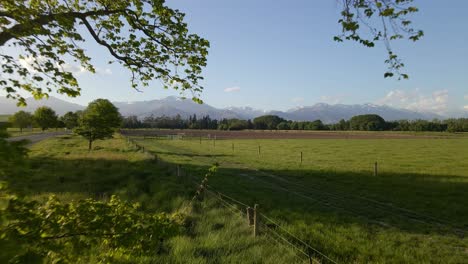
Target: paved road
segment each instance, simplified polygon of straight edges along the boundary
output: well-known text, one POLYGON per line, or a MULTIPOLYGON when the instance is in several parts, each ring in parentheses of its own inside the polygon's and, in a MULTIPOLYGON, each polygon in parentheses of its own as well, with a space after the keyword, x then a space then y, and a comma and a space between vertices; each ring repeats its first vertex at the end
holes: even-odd
POLYGON ((43 133, 33 134, 22 136, 13 137, 6 139, 10 141, 28 140, 31 142, 27 145, 31 145, 43 140, 53 137, 57 136, 62 135, 70 134, 72 132, 62 131, 59 131, 55 132, 49 132, 43 133))

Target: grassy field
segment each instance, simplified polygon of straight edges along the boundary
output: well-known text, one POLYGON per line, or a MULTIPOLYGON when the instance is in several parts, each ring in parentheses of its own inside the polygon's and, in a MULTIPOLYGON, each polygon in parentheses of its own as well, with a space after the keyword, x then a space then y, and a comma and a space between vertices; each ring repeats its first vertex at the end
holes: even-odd
POLYGON ((64 131, 64 129, 62 128, 55 129, 55 128, 48 129, 44 131, 41 131, 43 130, 39 128, 27 129, 23 129, 22 133, 19 128, 8 128, 7 130, 11 137, 24 136, 30 135, 33 134, 37 134, 53 132, 60 131, 64 131))
POLYGON ((11 115, 0 115, 0 122, 7 122, 10 116, 11 115))
POLYGON ((468 205, 468 137, 446 139, 302 140, 210 140, 189 139, 180 140, 137 138, 137 142, 147 150, 170 163, 179 164, 196 177, 202 174, 210 164, 218 161, 221 165, 219 175, 211 180, 211 187, 250 205, 258 203, 263 212, 284 226, 291 232, 340 263, 465 263, 468 258, 468 205), (374 162, 378 162, 378 176, 373 176, 374 162), (301 152, 303 157, 302 165, 300 161, 301 152))
MULTIPOLYGON (((53 194, 63 201, 70 201, 89 197, 102 200, 109 199, 110 195, 115 194, 128 201, 141 203, 144 212, 176 212, 195 194, 196 186, 190 181, 176 176, 172 166, 156 164, 151 155, 137 150, 119 136, 113 139, 102 141, 97 141, 92 152, 87 152, 87 142, 79 136, 62 136, 37 143, 31 147, 27 160, 15 167, 7 168, 6 176, 0 175, 0 180, 8 181, 12 190, 31 199, 42 200, 53 194)), ((273 243, 266 237, 253 238, 251 229, 244 218, 221 207, 215 199, 208 199, 194 207, 184 234, 175 237, 168 241, 163 252, 153 258, 138 258, 124 263, 278 263, 296 263, 300 260, 294 252, 283 246, 273 243)), ((83 253, 82 263, 93 263, 97 261, 100 254, 108 250, 103 246, 83 253)), ((7 263, 17 248, 13 245, 2 245, 0 240, 0 263, 7 263)))

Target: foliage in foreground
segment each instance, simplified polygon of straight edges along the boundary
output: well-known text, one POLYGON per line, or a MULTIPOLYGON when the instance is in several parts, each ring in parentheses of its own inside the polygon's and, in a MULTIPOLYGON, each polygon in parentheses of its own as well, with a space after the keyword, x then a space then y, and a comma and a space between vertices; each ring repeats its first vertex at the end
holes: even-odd
MULTIPOLYGON (((235 215, 228 209, 221 209, 215 200, 209 198, 202 202, 194 202, 193 206, 185 207, 187 201, 193 197, 195 187, 192 180, 186 174, 182 177, 174 177, 174 170, 160 163, 155 163, 151 156, 138 150, 117 135, 111 139, 97 142, 94 152, 87 152, 87 142, 77 136, 64 136, 46 140, 33 145, 22 169, 6 175, 5 180, 9 181, 9 190, 26 195, 28 200, 46 201, 49 194, 55 194, 61 204, 68 201, 90 198, 101 199, 104 194, 117 194, 121 199, 132 203, 137 202, 142 205, 138 212, 150 214, 162 212, 184 212, 187 216, 184 220, 184 228, 176 235, 167 239, 153 251, 129 254, 127 248, 112 248, 101 242, 95 244, 91 247, 64 247, 58 250, 69 257, 60 262, 85 263, 203 263, 297 263, 297 257, 294 252, 285 247, 275 245, 266 237, 253 238, 251 227, 246 223, 245 218, 235 215), (60 184, 60 176, 64 180, 60 184)), ((17 240, 0 239, 0 263, 7 263, 19 252, 16 244, 20 245, 22 237, 17 240)), ((59 259, 46 256, 43 262, 52 262, 59 259)), ((179 217, 174 216, 174 222, 180 223, 179 217)), ((203 175, 209 167, 203 167, 203 175)), ((68 241, 68 237, 56 241, 68 241)), ((20 166, 16 161, 12 166, 20 166)), ((202 178, 196 178, 196 182, 200 182, 202 178)), ((41 207, 45 203, 38 203, 41 207)))
POLYGON ((40 262, 47 260, 55 263, 60 261, 71 262, 83 261, 84 256, 79 253, 98 247, 105 249, 103 254, 99 255, 102 261, 110 261, 117 256, 126 256, 130 261, 131 256, 151 256, 157 254, 158 248, 162 246, 163 241, 180 233, 183 219, 180 215, 170 215, 163 213, 153 214, 140 211, 138 204, 130 204, 114 196, 107 202, 86 199, 67 203, 62 202, 54 196, 50 196, 46 202, 30 201, 7 192, 4 187, 1 193, 0 244, 15 245, 14 250, 8 252, 14 256, 7 256, 11 263, 40 262))
POLYGON ((17 99, 19 105, 26 105, 26 101, 21 92, 28 92, 37 99, 45 97, 53 91, 73 97, 79 96, 81 90, 75 75, 67 69, 64 57, 65 53, 83 68, 92 73, 97 72, 81 43, 91 40, 98 44, 112 56, 113 62, 117 62, 132 73, 131 82, 132 88, 148 86, 151 80, 158 79, 163 81, 166 88, 170 87, 180 91, 189 90, 194 93, 194 101, 202 90, 199 82, 202 69, 206 64, 209 42, 194 34, 190 34, 182 12, 167 7, 163 1, 155 0, 124 0, 102 1, 98 0, 56 1, 24 1, 2 0, 0 4, 0 47, 12 46, 22 50, 21 54, 16 55, 0 51, 0 58, 2 65, 0 84, 9 97, 17 99))

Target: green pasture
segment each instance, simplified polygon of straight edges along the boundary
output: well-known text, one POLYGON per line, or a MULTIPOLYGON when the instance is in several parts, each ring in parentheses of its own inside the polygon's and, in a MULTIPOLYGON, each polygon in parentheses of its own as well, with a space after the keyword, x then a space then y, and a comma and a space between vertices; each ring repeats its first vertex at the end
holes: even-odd
POLYGON ((10 119, 8 118, 12 115, 1 115, 0 113, 0 122, 6 122, 10 119))
POLYGON ((7 131, 11 137, 24 136, 35 134, 47 133, 49 132, 64 131, 64 129, 62 128, 54 129, 56 128, 51 128, 44 131, 43 132, 41 128, 26 128, 22 130, 21 132, 19 128, 7 128, 7 131))
MULTIPOLYGON (((27 159, 17 166, 5 168, 5 174, 0 175, 0 181, 8 181, 11 190, 20 195, 24 195, 30 199, 46 200, 49 195, 55 195, 62 201, 90 198, 105 200, 114 194, 127 201, 140 203, 144 212, 176 212, 185 206, 195 193, 196 187, 194 183, 183 178, 175 177, 175 170, 169 165, 156 164, 151 154, 142 152, 130 145, 120 136, 104 141, 97 141, 93 150, 88 152, 87 143, 83 138, 76 136, 62 136, 39 142, 31 147, 27 159)), ((172 238, 153 256, 125 256, 119 257, 118 252, 111 252, 104 244, 100 247, 85 251, 69 252, 80 256, 81 263, 96 263, 101 259, 103 254, 112 255, 122 263, 278 263, 297 263, 301 261, 295 252, 286 247, 272 242, 266 237, 253 238, 251 229, 244 218, 219 205, 216 199, 208 199, 203 202, 194 204, 188 217, 186 227, 183 234, 172 238)), ((4 244, 0 238, 0 263, 7 263, 21 248, 11 244, 4 244)))
POLYGON ((468 137, 430 139, 308 140, 228 140, 190 139, 176 140, 156 138, 135 138, 136 142, 160 159, 183 167, 196 180, 209 165, 218 162, 221 166, 218 176, 210 180, 210 187, 250 205, 258 203, 263 212, 314 247, 340 263, 464 263, 468 257, 468 241, 466 234, 468 226, 468 137), (377 162, 377 176, 374 175, 374 163, 377 162))

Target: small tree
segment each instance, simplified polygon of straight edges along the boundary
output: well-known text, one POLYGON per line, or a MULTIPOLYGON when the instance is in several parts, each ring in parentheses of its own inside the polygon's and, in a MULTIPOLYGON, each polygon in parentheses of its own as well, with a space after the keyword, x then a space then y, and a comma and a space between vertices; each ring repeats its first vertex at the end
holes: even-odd
POLYGON ((14 127, 18 127, 20 130, 21 133, 24 127, 25 128, 32 125, 33 119, 33 115, 32 117, 31 113, 23 111, 19 111, 14 114, 14 115, 10 117, 9 121, 13 124, 14 127))
POLYGON ((78 113, 72 112, 70 111, 63 115, 60 119, 64 124, 67 129, 71 129, 75 128, 78 124, 78 113))
POLYGON ((92 150, 92 142, 98 139, 102 139, 111 138, 116 129, 116 128, 120 127, 122 120, 121 116, 116 107, 109 101, 105 99, 98 99, 88 104, 88 106, 79 117, 78 125, 74 132, 80 135, 87 139, 89 143, 88 150, 92 150))
POLYGON ((42 130, 43 131, 49 128, 54 127, 57 125, 57 116, 54 110, 48 107, 44 106, 42 107, 37 108, 34 114, 34 120, 37 124, 42 130))

